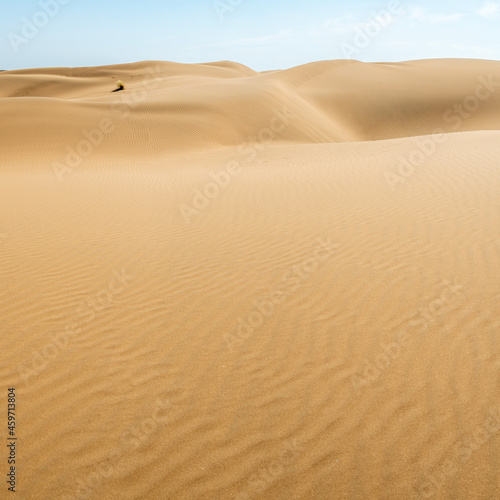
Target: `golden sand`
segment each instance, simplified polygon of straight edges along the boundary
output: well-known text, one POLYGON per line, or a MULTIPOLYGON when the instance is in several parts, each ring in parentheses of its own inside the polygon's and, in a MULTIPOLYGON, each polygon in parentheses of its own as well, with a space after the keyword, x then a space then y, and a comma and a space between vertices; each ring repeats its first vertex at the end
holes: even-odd
MULTIPOLYGON (((486 500, 500 498, 499 467, 500 447, 499 338, 500 62, 470 60, 431 60, 392 64, 366 64, 353 61, 324 61, 281 71, 260 73, 233 62, 191 65, 157 62, 90 68, 8 71, 0 74, 0 377, 5 408, 8 388, 16 388, 17 499, 270 499, 486 500), (112 93, 120 79, 126 90, 112 93)), ((5 479, 8 449, 4 447, 1 472, 5 479)), ((3 482, 0 498, 8 498, 7 483, 3 482)))

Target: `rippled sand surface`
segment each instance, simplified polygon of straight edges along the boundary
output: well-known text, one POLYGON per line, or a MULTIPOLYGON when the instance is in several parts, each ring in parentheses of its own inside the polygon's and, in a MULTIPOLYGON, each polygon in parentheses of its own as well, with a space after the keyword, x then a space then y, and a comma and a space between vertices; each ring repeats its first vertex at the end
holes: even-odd
POLYGON ((6 406, 7 388, 17 388, 17 499, 223 499, 385 499, 487 500, 500 498, 500 319, 498 303, 500 296, 500 62, 442 60, 369 65, 352 61, 324 61, 282 71, 259 73, 233 62, 192 65, 158 62, 91 68, 11 71, 0 73, 0 378, 6 406), (118 80, 125 82, 125 91, 112 92, 118 80))

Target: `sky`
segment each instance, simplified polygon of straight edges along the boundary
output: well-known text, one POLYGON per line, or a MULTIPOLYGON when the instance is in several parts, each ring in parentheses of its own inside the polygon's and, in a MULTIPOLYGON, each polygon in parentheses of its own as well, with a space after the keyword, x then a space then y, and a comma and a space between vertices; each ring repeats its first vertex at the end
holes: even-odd
POLYGON ((258 71, 287 68, 318 60, 355 59, 367 62, 390 62, 434 58, 472 58, 500 60, 500 0, 449 1, 357 0, 99 0, 3 0, 0 21, 0 69, 93 66, 151 60, 158 60, 194 63, 229 60, 241 63, 258 71))

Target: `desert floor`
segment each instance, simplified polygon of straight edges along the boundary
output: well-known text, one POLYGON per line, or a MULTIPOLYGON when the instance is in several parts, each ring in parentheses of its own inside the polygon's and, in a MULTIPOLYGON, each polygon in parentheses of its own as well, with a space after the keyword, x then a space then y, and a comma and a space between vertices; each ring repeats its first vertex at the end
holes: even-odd
MULTIPOLYGON (((430 60, 393 64, 367 64, 354 61, 323 61, 286 70, 261 73, 231 62, 191 65, 155 61, 104 67, 0 72, 0 370, 2 411, 6 416, 8 388, 16 388, 17 499, 200 499, 492 500, 500 498, 500 223, 500 62, 472 60, 430 60), (112 93, 120 79, 126 90, 112 93)), ((9 449, 3 446, 1 474, 5 479, 9 449)), ((0 498, 10 498, 4 480, 0 498)), ((6 418, 0 438, 8 440, 6 418)))

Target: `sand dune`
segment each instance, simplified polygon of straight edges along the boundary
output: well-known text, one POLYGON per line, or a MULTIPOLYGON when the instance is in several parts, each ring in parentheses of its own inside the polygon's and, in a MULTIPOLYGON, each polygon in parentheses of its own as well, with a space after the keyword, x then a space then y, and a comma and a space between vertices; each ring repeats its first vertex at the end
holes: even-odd
POLYGON ((367 64, 354 61, 323 61, 279 72, 259 74, 241 65, 226 63, 192 65, 157 62, 148 62, 98 68, 56 69, 9 71, 1 74, 0 97, 17 99, 2 99, 0 111, 1 156, 12 161, 19 159, 19 147, 26 149, 24 139, 28 136, 39 160, 53 159, 58 153, 54 146, 62 143, 59 159, 64 160, 67 145, 75 148, 84 137, 81 131, 97 129, 102 119, 111 120, 116 131, 99 146, 100 155, 128 158, 132 156, 162 158, 176 152, 213 149, 254 141, 291 144, 346 142, 389 139, 445 132, 495 130, 500 129, 500 67, 496 61, 433 60, 399 64, 367 64), (126 82, 126 92, 112 93, 118 79, 126 82), (293 121, 281 132, 281 114, 293 121))
POLYGON ((366 64, 353 61, 324 61, 286 70, 260 73, 233 62, 192 65, 155 62, 92 68, 58 68, 4 72, 0 76, 0 381, 17 389, 18 499, 177 499, 499 499, 500 407, 497 382, 500 365, 499 269, 500 119, 500 63, 491 61, 437 60, 389 64, 366 64), (113 92, 119 79, 125 83, 125 91, 113 92))

